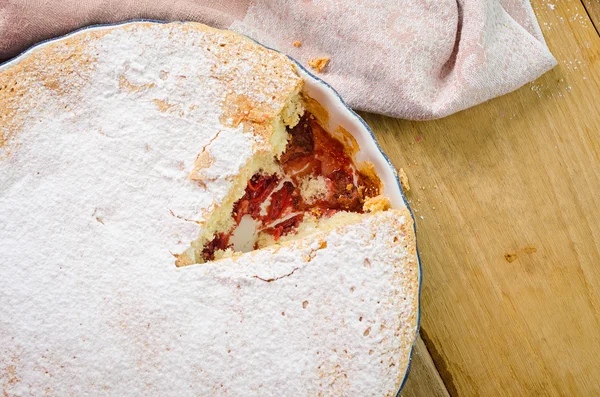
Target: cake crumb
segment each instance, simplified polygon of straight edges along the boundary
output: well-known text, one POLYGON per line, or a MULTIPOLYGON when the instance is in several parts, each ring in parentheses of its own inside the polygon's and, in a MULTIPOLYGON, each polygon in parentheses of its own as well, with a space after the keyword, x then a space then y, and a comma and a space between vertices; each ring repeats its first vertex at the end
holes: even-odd
POLYGON ((313 58, 308 61, 308 65, 316 71, 320 73, 321 72, 328 66, 330 59, 329 57, 315 57, 317 58, 313 58))
POLYGON ((391 208, 391 204, 388 198, 384 196, 381 195, 367 199, 363 205, 363 210, 367 212, 372 212, 385 211, 391 208))
POLYGON ((506 253, 504 256, 505 260, 510 263, 514 262, 517 258, 517 254, 506 253))
POLYGON ((327 182, 323 176, 316 177, 310 177, 302 179, 300 183, 300 192, 303 199, 306 203, 311 204, 326 197, 328 191, 327 182))
POLYGON ((399 175, 400 182, 403 190, 406 192, 410 191, 410 187, 407 175, 404 170, 403 168, 400 168, 398 173, 399 175))
POLYGON ((302 42, 298 41, 294 41, 293 44, 294 47, 298 47, 297 48, 302 46, 302 42))

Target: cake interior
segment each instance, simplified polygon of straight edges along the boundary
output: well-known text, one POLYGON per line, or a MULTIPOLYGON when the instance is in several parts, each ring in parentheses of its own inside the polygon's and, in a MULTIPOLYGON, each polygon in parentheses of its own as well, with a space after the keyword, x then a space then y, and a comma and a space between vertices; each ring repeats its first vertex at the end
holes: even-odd
POLYGON ((381 183, 369 163, 358 167, 354 158, 354 149, 326 130, 316 116, 307 109, 295 125, 286 127, 288 136, 285 150, 273 159, 275 166, 269 165, 269 170, 259 169, 247 182, 242 196, 232 206, 230 227, 226 230, 218 230, 197 249, 196 262, 206 262, 239 252, 245 252, 261 248, 292 238, 300 232, 309 229, 316 229, 321 221, 328 219, 338 212, 362 213, 364 204, 368 199, 379 195, 381 183))

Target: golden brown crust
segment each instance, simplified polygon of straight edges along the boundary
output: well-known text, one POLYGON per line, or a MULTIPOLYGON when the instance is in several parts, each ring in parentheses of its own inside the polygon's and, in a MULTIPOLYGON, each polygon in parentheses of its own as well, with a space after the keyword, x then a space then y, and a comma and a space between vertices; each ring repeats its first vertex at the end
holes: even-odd
MULTIPOLYGON (((161 24, 146 22, 137 22, 108 28, 84 30, 62 39, 48 43, 33 49, 16 62, 0 70, 0 157, 0 161, 9 155, 8 143, 17 135, 31 110, 42 104, 52 96, 64 99, 66 108, 76 104, 78 91, 87 83, 96 65, 96 55, 89 51, 90 43, 116 30, 140 29, 159 26, 163 29, 173 29, 175 25, 183 31, 194 30, 216 33, 214 40, 218 39, 220 47, 218 57, 222 62, 216 62, 212 70, 213 76, 223 82, 231 92, 224 102, 224 116, 221 121, 225 125, 236 125, 244 121, 257 124, 262 124, 277 117, 290 96, 300 91, 304 81, 296 75, 295 66, 283 55, 262 47, 244 36, 228 31, 215 29, 198 23, 181 23, 161 24), (238 58, 241 54, 245 54, 257 62, 235 64, 226 60, 238 58), (252 70, 243 69, 250 63, 252 70)), ((131 93, 152 89, 155 83, 136 85, 121 74, 118 83, 120 88, 131 93)), ((171 111, 171 105, 165 102, 154 102, 160 111, 171 111)), ((256 129, 266 135, 264 129, 256 129)))
MULTIPOLYGON (((104 36, 109 31, 90 31, 83 34, 78 34, 63 40, 34 49, 16 64, 6 66, 0 69, 0 161, 9 156, 11 151, 8 146, 9 142, 13 140, 23 126, 27 112, 35 106, 42 106, 48 96, 55 95, 61 97, 77 90, 85 84, 94 66, 95 58, 93 54, 86 53, 84 49, 88 40, 104 36)), ((75 102, 65 103, 66 108, 75 102)))
POLYGON ((385 211, 390 209, 391 205, 390 200, 384 196, 381 195, 367 199, 363 205, 363 209, 367 212, 374 212, 385 211))
MULTIPOLYGON (((412 298, 411 307, 416 308, 407 319, 409 323, 407 329, 418 331, 417 326, 419 311, 419 297, 420 275, 416 246, 416 237, 414 227, 414 222, 409 210, 406 208, 397 211, 399 215, 404 217, 405 222, 399 225, 400 230, 405 239, 407 254, 407 261, 406 268, 408 273, 403 274, 406 291, 406 295, 412 298)), ((400 369, 398 373, 397 387, 399 388, 403 379, 410 360, 410 354, 405 355, 400 369)), ((402 348, 409 352, 411 351, 417 334, 408 339, 402 339, 403 344, 402 348)))
POLYGON ((214 160, 210 152, 203 150, 197 157, 194 163, 194 166, 188 177, 189 179, 197 181, 201 185, 205 186, 204 178, 202 174, 202 171, 211 167, 214 162, 214 160))
POLYGON ((400 168, 398 172, 399 179, 402 187, 403 191, 406 192, 410 191, 411 188, 410 187, 408 177, 403 168, 400 168))
POLYGON ((190 257, 187 253, 183 253, 178 255, 174 255, 176 258, 175 266, 178 267, 188 266, 194 263, 194 259, 190 257))
POLYGON ((153 99, 153 102, 156 106, 161 112, 166 112, 176 106, 173 104, 171 104, 164 100, 157 99, 153 99))
POLYGON ((376 197, 382 192, 383 184, 377 174, 374 166, 370 161, 364 161, 358 164, 358 169, 362 176, 364 180, 365 186, 365 190, 361 193, 366 197, 376 197))

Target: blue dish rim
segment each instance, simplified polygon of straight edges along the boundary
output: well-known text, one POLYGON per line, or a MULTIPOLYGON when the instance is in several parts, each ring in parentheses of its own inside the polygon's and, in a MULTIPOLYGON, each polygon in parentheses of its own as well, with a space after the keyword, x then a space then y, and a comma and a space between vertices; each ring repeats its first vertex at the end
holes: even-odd
MULTIPOLYGON (((398 391, 395 397, 400 397, 400 393, 405 385, 411 368, 412 359, 420 329, 421 321, 421 311, 422 273, 422 265, 418 247, 418 242, 416 226, 416 219, 403 190, 395 168, 393 164, 382 149, 373 132, 364 119, 348 106, 339 93, 330 85, 322 79, 312 73, 305 67, 289 55, 284 54, 298 67, 311 77, 334 93, 340 101, 352 115, 360 122, 370 135, 377 148, 394 174, 400 193, 405 205, 409 212, 413 221, 413 230, 415 234, 415 245, 419 274, 417 319, 417 324, 406 370, 398 391)), ((114 23, 88 25, 88 26, 81 27, 63 35, 44 40, 31 46, 12 58, 0 63, 0 71, 5 67, 12 63, 16 62, 38 47, 47 43, 60 40, 86 30, 97 28, 118 26, 132 23, 141 22, 155 23, 162 24, 191 22, 198 23, 193 21, 169 21, 149 19, 133 19, 114 23)), ((267 46, 245 35, 244 36, 263 47, 281 53, 283 52, 267 46)))

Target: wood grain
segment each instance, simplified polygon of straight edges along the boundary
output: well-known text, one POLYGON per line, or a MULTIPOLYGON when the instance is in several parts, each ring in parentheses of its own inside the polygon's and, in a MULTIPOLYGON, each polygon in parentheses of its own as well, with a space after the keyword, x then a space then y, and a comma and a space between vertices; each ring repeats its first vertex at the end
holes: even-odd
POLYGON ((444 384, 439 375, 432 359, 421 337, 418 337, 413 354, 409 377, 401 393, 401 397, 450 397, 446 389, 444 384))
POLYGON ((586 10, 588 15, 593 23, 597 32, 600 34, 600 0, 581 0, 586 10))
MULTIPOLYGON (((418 236, 424 272, 422 329, 424 340, 449 393, 462 396, 576 396, 600 395, 600 198, 600 38, 581 4, 575 1, 552 1, 554 8, 548 6, 548 0, 534 0, 533 5, 548 43, 559 63, 555 69, 513 93, 441 120, 426 122, 404 121, 371 114, 363 115, 374 130, 381 144, 396 166, 404 168, 413 186, 408 195, 417 219, 418 236)), ((411 384, 428 382, 415 371, 410 378, 411 384)))

